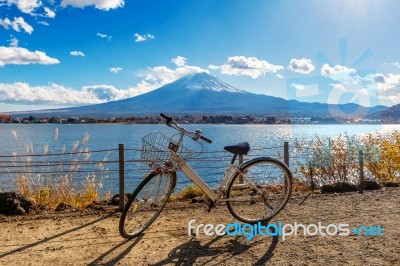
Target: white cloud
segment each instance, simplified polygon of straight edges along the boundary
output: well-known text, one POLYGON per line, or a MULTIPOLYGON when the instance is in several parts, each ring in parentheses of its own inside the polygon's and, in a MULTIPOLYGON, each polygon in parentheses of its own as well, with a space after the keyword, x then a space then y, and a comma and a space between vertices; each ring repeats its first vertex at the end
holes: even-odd
POLYGON ((141 73, 137 73, 139 77, 143 77, 148 84, 154 88, 157 88, 172 82, 187 75, 204 72, 209 73, 209 71, 196 66, 192 66, 186 65, 186 58, 179 56, 170 61, 176 65, 176 69, 171 69, 165 66, 150 67, 146 70, 141 73))
POLYGON ((335 67, 331 67, 327 64, 324 64, 321 70, 321 75, 324 76, 329 76, 347 74, 351 74, 356 72, 356 70, 354 69, 348 68, 344 66, 338 65, 333 66, 335 67))
POLYGON ((181 56, 177 56, 176 58, 171 59, 171 62, 175 64, 176 66, 181 67, 179 66, 184 66, 186 63, 187 58, 181 56))
POLYGON ((143 73, 139 74, 139 76, 144 77, 147 82, 151 82, 159 86, 163 86, 185 76, 196 73, 200 73, 205 72, 209 73, 210 72, 199 67, 193 66, 185 66, 178 67, 174 69, 172 69, 164 66, 160 66, 149 68, 143 73))
POLYGON ((86 92, 81 92, 55 84, 50 84, 47 86, 31 86, 27 83, 17 82, 18 83, 8 84, 0 83, 0 100, 2 103, 15 104, 37 104, 62 105, 66 106, 71 105, 87 104, 92 103, 101 103, 94 95, 91 95, 86 92))
POLYGON ((341 82, 354 83, 358 83, 360 82, 356 79, 362 78, 354 74, 356 73, 356 70, 351 68, 347 68, 346 66, 336 65, 333 67, 329 66, 328 64, 324 64, 322 68, 321 69, 321 76, 323 76, 335 81, 341 82))
POLYGON ((400 62, 399 61, 395 61, 397 62, 385 63, 384 62, 383 66, 393 66, 399 68, 400 68, 400 62))
POLYGON ((373 76, 378 91, 379 99, 386 102, 390 104, 399 104, 400 102, 400 74, 390 74, 386 75, 382 74, 376 74, 373 76))
POLYGON ((369 93, 369 91, 367 89, 363 88, 362 88, 358 91, 359 93, 362 97, 366 97, 365 98, 370 96, 369 93))
POLYGON ((123 68, 119 67, 113 67, 109 69, 111 71, 109 72, 116 73, 117 73, 123 70, 123 68))
POLYGON ((39 0, 6 0, 7 4, 10 5, 16 5, 18 9, 22 12, 27 14, 31 14, 34 10, 42 5, 42 2, 39 0))
MULTIPOLYGON (((376 91, 372 90, 362 86, 362 85, 355 82, 346 82, 342 83, 331 84, 332 89, 330 91, 327 98, 327 103, 334 104, 356 103, 357 104, 368 107, 374 102, 373 98, 375 97, 376 91)), ((347 114, 337 106, 330 106, 329 109, 331 113, 342 114, 347 114)))
POLYGON ((345 71, 346 69, 342 71, 332 72, 337 74, 329 76, 329 78, 335 81, 330 85, 332 89, 331 89, 326 102, 335 104, 340 103, 354 102, 364 106, 368 106, 381 104, 390 106, 391 105, 400 103, 400 74, 388 74, 374 73, 361 76, 356 74, 350 75, 349 72, 354 74, 355 70, 345 71), (352 99, 349 99, 350 95, 352 99))
POLYGON ((4 27, 6 29, 12 28, 14 31, 21 32, 21 30, 23 30, 27 33, 30 34, 34 31, 33 27, 27 23, 25 21, 22 17, 14 17, 14 19, 12 22, 9 18, 1 19, 0 20, 0 26, 4 27))
POLYGON ((127 89, 118 89, 113 86, 107 85, 98 85, 84 86, 81 91, 89 95, 94 95, 95 99, 102 102, 115 101, 124 99, 136 96, 145 93, 154 89, 156 89, 148 83, 142 81, 135 87, 131 87, 127 89))
POLYGON ((107 101, 113 101, 122 99, 121 95, 120 90, 116 89, 114 86, 106 85, 93 85, 89 86, 84 86, 81 91, 87 95, 95 96, 93 98, 97 100, 96 101, 106 102, 107 101))
POLYGON ((79 56, 83 57, 86 55, 81 51, 72 51, 71 50, 70 55, 75 56, 79 56))
POLYGON ((37 23, 41 25, 48 26, 50 25, 48 22, 44 21, 37 21, 37 23))
POLYGON ((332 88, 335 90, 343 92, 346 92, 346 86, 345 88, 344 84, 331 84, 332 88))
POLYGON ((54 11, 47 7, 44 7, 45 15, 46 17, 51 18, 55 18, 56 15, 54 11))
POLYGON ((295 91, 296 97, 306 97, 315 96, 319 94, 318 84, 306 84, 308 85, 293 83, 289 86, 295 88, 295 91))
POLYGON ((312 72, 315 68, 315 67, 310 59, 303 58, 301 59, 291 59, 288 69, 296 73, 304 74, 308 74, 312 72))
POLYGON ((209 69, 216 70, 220 69, 221 74, 230 75, 237 75, 235 76, 246 75, 251 77, 254 79, 259 77, 267 73, 275 73, 283 68, 283 66, 275 65, 271 64, 264 60, 260 60, 254 57, 234 56, 228 58, 228 62, 221 66, 209 65, 209 69))
POLYGON ((112 36, 106 34, 100 33, 98 33, 95 35, 101 38, 106 39, 109 41, 111 41, 112 37, 112 36))
POLYGON ((155 37, 153 35, 149 34, 139 35, 141 34, 136 33, 133 35, 135 38, 135 42, 143 42, 150 39, 154 39, 155 37))
POLYGON ((400 62, 395 62, 391 64, 395 66, 399 68, 400 68, 400 62))
POLYGON ((29 105, 66 106, 75 106, 91 104, 95 104, 124 99, 145 93, 154 88, 144 81, 140 83, 135 87, 131 87, 127 89, 118 89, 109 85, 99 85, 85 86, 80 90, 75 90, 75 89, 52 83, 45 86, 32 86, 27 83, 19 82, 11 84, 0 83, 0 103, 19 105, 29 105))
POLYGON ((98 9, 107 11, 111 9, 114 9, 119 8, 124 6, 124 0, 62 0, 61 3, 61 7, 65 7, 69 5, 75 7, 83 8, 87 6, 93 6, 98 9))
POLYGON ((18 47, 19 43, 19 40, 13 36, 9 36, 11 37, 9 41, 9 46, 12 47, 18 47))
MULTIPOLYGON (((0 0, 0 6, 1 6, 3 2, 4 4, 9 6, 14 5, 18 8, 20 12, 31 15, 31 16, 36 17, 40 17, 55 18, 56 15, 54 11, 48 7, 44 6, 43 7, 43 2, 47 2, 48 1, 36 0, 0 0)), ((50 1, 49 0, 50 4, 54 4, 54 1, 50 1)))
POLYGON ((216 65, 210 64, 208 67, 209 69, 214 70, 219 70, 220 68, 220 67, 216 65))
POLYGON ((39 51, 32 52, 24 48, 16 47, 6 47, 0 46, 0 67, 4 66, 8 64, 22 65, 33 64, 55 64, 60 63, 58 59, 52 58, 48 56, 43 52, 39 51))
POLYGON ((280 79, 284 79, 286 77, 282 76, 284 75, 278 74, 275 76, 278 77, 280 79))
POLYGON ((296 89, 297 90, 302 91, 306 89, 305 85, 301 84, 294 83, 290 84, 290 87, 292 87, 296 89))

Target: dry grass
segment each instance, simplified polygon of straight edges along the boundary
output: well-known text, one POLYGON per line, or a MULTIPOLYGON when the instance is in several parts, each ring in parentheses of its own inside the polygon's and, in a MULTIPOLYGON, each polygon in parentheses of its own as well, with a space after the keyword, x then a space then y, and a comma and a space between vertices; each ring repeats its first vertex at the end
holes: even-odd
MULTIPOLYGON (((54 133, 54 141, 53 145, 44 145, 42 154, 46 156, 37 157, 33 156, 34 152, 34 148, 32 144, 26 145, 26 154, 18 154, 14 152, 13 157, 14 167, 18 167, 18 173, 13 176, 15 180, 18 191, 24 196, 33 201, 35 205, 41 206, 50 209, 57 207, 61 203, 67 204, 75 208, 83 208, 99 198, 102 187, 102 171, 104 164, 98 164, 96 173, 81 173, 82 165, 90 162, 90 152, 87 146, 90 138, 88 134, 84 135, 82 140, 74 142, 70 151, 68 153, 65 144, 58 153, 57 147, 59 132, 57 127, 54 133)), ((11 133, 18 144, 18 138, 17 133, 14 129, 11 133)), ((107 154, 103 161, 107 159, 107 154)))
POLYGON ((202 197, 204 194, 204 192, 195 184, 191 184, 183 188, 182 189, 181 191, 174 195, 173 196, 176 200, 191 199, 198 197, 202 197))
POLYGON ((292 191, 295 192, 305 192, 310 190, 310 185, 303 179, 298 178, 294 178, 292 181, 292 191))

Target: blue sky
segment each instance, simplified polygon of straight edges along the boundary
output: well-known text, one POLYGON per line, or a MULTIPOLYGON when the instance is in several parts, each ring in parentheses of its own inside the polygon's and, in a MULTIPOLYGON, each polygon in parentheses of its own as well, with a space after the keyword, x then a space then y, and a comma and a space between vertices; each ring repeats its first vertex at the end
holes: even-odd
POLYGON ((303 101, 337 103, 355 102, 367 106, 381 104, 389 106, 400 103, 400 31, 397 11, 400 7, 400 2, 385 0, 379 1, 357 0, 316 1, 206 0, 160 0, 132 1, 116 0, 0 0, 0 111, 28 110, 92 104, 132 97, 162 86, 188 74, 207 71, 235 87, 252 92, 303 101))

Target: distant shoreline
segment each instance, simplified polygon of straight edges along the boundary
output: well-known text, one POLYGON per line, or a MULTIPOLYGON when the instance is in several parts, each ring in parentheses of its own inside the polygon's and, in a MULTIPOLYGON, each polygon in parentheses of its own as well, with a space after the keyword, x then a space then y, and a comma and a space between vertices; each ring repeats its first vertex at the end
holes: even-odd
MULTIPOLYGON (((197 115, 189 116, 174 116, 178 123, 185 124, 233 124, 237 125, 242 124, 270 124, 278 124, 276 125, 285 124, 323 125, 348 124, 360 125, 389 124, 400 124, 400 120, 386 120, 376 119, 354 118, 331 117, 325 116, 296 116, 258 115, 197 115)), ((36 117, 32 116, 24 117, 13 117, 5 115, 0 115, 0 123, 25 124, 163 124, 164 122, 158 115, 144 116, 116 117, 100 117, 80 116, 62 117, 58 116, 50 117, 36 117)))

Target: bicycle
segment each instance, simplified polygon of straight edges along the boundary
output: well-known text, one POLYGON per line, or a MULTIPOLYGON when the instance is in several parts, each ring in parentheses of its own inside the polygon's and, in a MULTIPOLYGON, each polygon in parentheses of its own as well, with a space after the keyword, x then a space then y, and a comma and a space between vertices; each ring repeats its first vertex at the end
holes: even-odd
POLYGON ((268 222, 282 210, 290 198, 292 186, 292 175, 288 167, 279 160, 269 157, 261 157, 252 159, 240 165, 236 165, 235 161, 238 156, 247 154, 250 149, 249 143, 245 142, 223 148, 234 155, 226 170, 219 187, 215 189, 210 188, 201 178, 186 162, 192 151, 183 146, 183 137, 188 136, 195 141, 213 142, 209 139, 203 136, 200 130, 189 131, 182 127, 172 118, 161 113, 160 116, 166 120, 166 124, 178 131, 178 139, 174 140, 157 131, 142 138, 142 159, 148 162, 152 169, 150 173, 144 178, 128 199, 120 218, 119 229, 121 236, 128 239, 135 238, 144 232, 155 220, 164 208, 176 185, 176 171, 180 170, 199 187, 205 193, 204 202, 209 211, 219 202, 226 202, 229 212, 239 221, 252 224, 260 222, 268 222))

